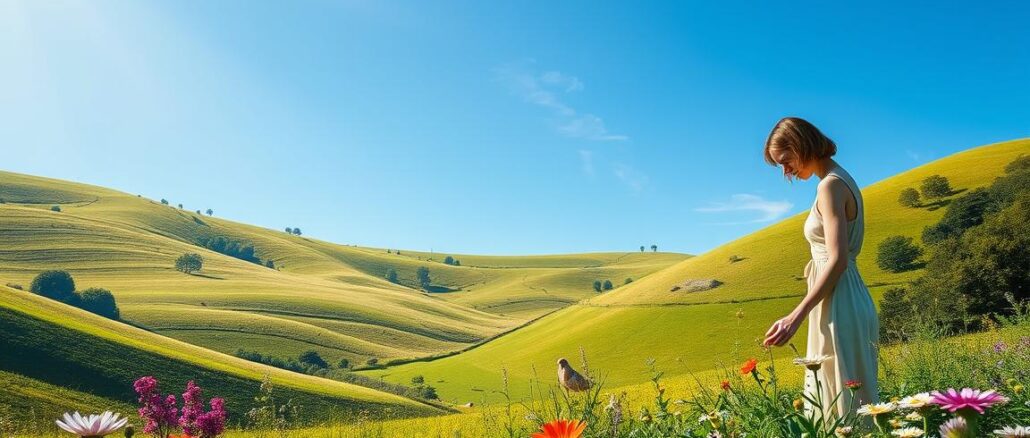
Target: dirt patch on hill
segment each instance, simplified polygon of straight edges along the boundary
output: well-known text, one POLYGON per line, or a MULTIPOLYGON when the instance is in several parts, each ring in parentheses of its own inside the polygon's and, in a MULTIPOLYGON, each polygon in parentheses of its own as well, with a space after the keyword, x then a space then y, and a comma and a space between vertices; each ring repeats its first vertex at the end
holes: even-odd
POLYGON ((691 279, 675 285, 669 290, 673 292, 679 291, 688 292, 699 292, 713 289, 723 284, 722 282, 714 279, 691 279))

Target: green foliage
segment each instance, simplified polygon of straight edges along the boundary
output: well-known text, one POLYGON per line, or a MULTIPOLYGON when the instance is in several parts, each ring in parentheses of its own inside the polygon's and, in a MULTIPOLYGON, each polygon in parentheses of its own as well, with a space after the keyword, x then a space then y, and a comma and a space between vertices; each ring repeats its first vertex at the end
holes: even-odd
POLYGON ((61 270, 48 270, 37 275, 33 280, 30 286, 30 291, 39 295, 61 302, 72 304, 78 304, 77 302, 79 297, 75 294, 75 284, 73 278, 67 271, 61 270))
POLYGON ((642 245, 640 247, 639 246, 640 252, 644 252, 645 251, 645 247, 646 246, 642 245))
POLYGON ((209 209, 206 210, 206 214, 209 216, 212 216, 213 214, 213 210, 209 208, 209 209))
POLYGON ((877 263, 880 268, 884 270, 897 273, 909 270, 913 268, 916 260, 922 255, 922 249, 915 245, 912 238, 904 236, 892 236, 887 238, 879 245, 877 255, 877 263))
POLYGON ((370 358, 366 360, 366 365, 370 367, 374 367, 378 365, 379 359, 375 357, 370 357, 370 358))
POLYGON ((945 197, 951 194, 952 190, 948 179, 940 175, 933 175, 926 178, 922 181, 921 188, 922 195, 927 198, 933 199, 945 197))
POLYGON ((453 265, 455 260, 452 256, 449 255, 444 258, 443 263, 449 265, 453 265))
POLYGON ((164 205, 168 205, 169 203, 169 201, 163 198, 160 201, 160 203, 164 205))
POLYGON ((294 229, 293 227, 293 234, 297 236, 303 235, 302 234, 302 232, 300 228, 299 227, 295 227, 294 229))
POLYGON ((937 223, 928 227, 924 230, 922 238, 925 243, 932 244, 939 243, 949 238, 960 236, 967 229, 982 223, 984 216, 997 209, 997 205, 987 189, 979 188, 956 199, 949 204, 942 219, 937 223))
POLYGON ((298 357, 298 361, 303 364, 315 366, 321 368, 328 368, 329 364, 319 355, 319 353, 313 350, 309 350, 304 352, 298 357))
POLYGON ((341 358, 338 363, 338 365, 337 365, 339 369, 349 369, 350 367, 350 363, 348 359, 346 358, 341 358))
POLYGON ((115 320, 120 320, 120 312, 113 295, 109 290, 101 288, 90 288, 80 292, 81 302, 80 307, 85 310, 104 317, 115 320))
POLYGON ((268 259, 265 263, 265 267, 266 267, 270 269, 276 269, 276 266, 273 260, 272 259, 268 259))
POLYGON ((633 282, 633 278, 629 277, 627 277, 624 281, 624 285, 629 284, 633 282))
POLYGON ((657 246, 656 244, 652 244, 651 247, 652 251, 655 252, 656 252, 658 247, 657 246))
POLYGON ((1030 170, 1030 155, 1021 155, 1016 159, 1005 166, 1004 171, 1007 173, 1016 173, 1030 170))
POLYGON ((56 212, 61 212, 62 210, 60 206, 58 205, 53 205, 50 209, 51 211, 56 212))
POLYGON ((288 430, 295 427, 299 420, 301 407, 294 404, 292 399, 287 400, 285 404, 277 404, 273 395, 274 387, 268 375, 266 374, 259 389, 259 393, 254 397, 253 406, 246 414, 248 428, 254 430, 270 430, 282 436, 286 436, 288 430))
POLYGON ((430 274, 428 267, 424 266, 420 266, 416 272, 416 278, 418 283, 422 289, 426 289, 430 286, 431 282, 430 274))
POLYGON ((253 245, 232 239, 228 239, 223 236, 216 236, 212 237, 202 237, 199 241, 202 246, 216 252, 256 264, 261 264, 261 260, 254 255, 256 251, 253 245))
POLYGON ((610 290, 613 288, 613 284, 610 280, 606 279, 603 284, 603 290, 610 290))
POLYGON ((393 268, 388 268, 385 278, 390 282, 396 284, 398 283, 398 275, 397 271, 393 268))
POLYGON ((899 204, 905 207, 918 207, 921 201, 919 192, 913 188, 906 188, 901 191, 898 200, 899 204))
POLYGON ((918 312, 914 309, 905 289, 895 287, 885 291, 879 302, 880 338, 882 342, 903 341, 908 339, 912 330, 913 319, 917 318, 918 312))
POLYGON ((293 230, 291 227, 286 227, 284 231, 288 234, 292 234, 293 230))
POLYGON ((203 257, 196 253, 185 253, 177 258, 175 262, 175 270, 188 274, 201 270, 203 266, 203 257))
POLYGON ((593 287, 594 291, 599 292, 603 291, 602 290, 602 282, 599 280, 594 280, 593 285, 593 287))
POLYGON ((411 378, 411 382, 413 386, 423 385, 425 382, 424 376, 420 375, 416 375, 411 378))

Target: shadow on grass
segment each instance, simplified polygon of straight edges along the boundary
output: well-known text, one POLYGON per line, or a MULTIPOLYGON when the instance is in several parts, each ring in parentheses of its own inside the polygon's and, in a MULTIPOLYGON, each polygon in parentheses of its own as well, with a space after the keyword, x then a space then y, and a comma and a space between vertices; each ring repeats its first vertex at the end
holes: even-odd
POLYGON ((954 200, 951 198, 968 190, 964 188, 963 189, 953 190, 946 195, 940 199, 936 201, 928 203, 922 203, 916 207, 927 209, 929 211, 934 211, 938 209, 943 208, 950 204, 954 200))
POLYGON ((451 288, 444 286, 434 285, 430 285, 425 288, 425 290, 430 293, 443 293, 456 292, 461 290, 460 288, 456 289, 451 288))
POLYGON ((225 278, 206 274, 198 273, 192 273, 188 275, 210 279, 220 280, 224 280, 225 278))

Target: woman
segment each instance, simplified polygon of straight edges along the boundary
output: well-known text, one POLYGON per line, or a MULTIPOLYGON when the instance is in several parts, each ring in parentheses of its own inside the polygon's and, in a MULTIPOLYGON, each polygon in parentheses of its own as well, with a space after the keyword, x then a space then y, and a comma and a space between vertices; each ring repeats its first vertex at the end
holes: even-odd
POLYGON ((862 247, 864 228, 862 195, 853 178, 831 158, 836 152, 836 145, 809 122, 799 118, 789 117, 779 121, 768 137, 764 151, 766 162, 782 167, 784 177, 808 180, 813 174, 820 178, 816 199, 804 225, 804 235, 810 245, 812 258, 805 267, 808 291, 804 298, 790 314, 774 322, 766 334, 765 345, 782 346, 789 341, 807 315, 808 319, 807 358, 824 356, 829 357, 815 373, 806 372, 805 391, 813 397, 820 396, 828 416, 844 416, 850 408, 852 412, 863 404, 878 402, 877 363, 878 316, 872 299, 857 269, 855 261, 862 247), (851 391, 845 388, 848 381, 862 382, 852 401, 851 391), (828 406, 839 392, 840 398, 832 410, 828 406), (816 376, 821 386, 817 389, 816 376))

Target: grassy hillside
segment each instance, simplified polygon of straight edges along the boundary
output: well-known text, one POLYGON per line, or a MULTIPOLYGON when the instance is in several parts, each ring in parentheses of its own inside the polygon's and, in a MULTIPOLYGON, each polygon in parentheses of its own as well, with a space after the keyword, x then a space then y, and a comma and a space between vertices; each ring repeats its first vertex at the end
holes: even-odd
POLYGON ((215 352, 117 322, 26 292, 0 286, 0 369, 5 370, 4 379, 18 382, 18 390, 6 389, 0 392, 0 403, 16 406, 27 403, 49 409, 81 406, 95 409, 107 401, 116 401, 109 408, 121 408, 136 402, 131 383, 140 376, 153 375, 159 379, 165 392, 181 393, 187 380, 194 380, 205 389, 208 396, 226 397, 228 410, 237 417, 248 410, 264 376, 268 375, 276 388, 277 397, 294 400, 303 405, 308 418, 323 418, 328 414, 347 416, 366 410, 380 416, 405 416, 438 414, 441 409, 423 403, 359 386, 300 374, 265 366, 215 352), (58 404, 52 397, 65 392, 72 395, 65 401, 58 404), (62 387, 56 394, 47 395, 45 388, 62 387), (34 382, 30 387, 21 387, 21 383, 34 382))
POLYGON ((441 264, 442 256, 340 245, 206 216, 129 194, 93 186, 0 171, 0 283, 28 284, 35 275, 45 269, 66 269, 75 277, 78 288, 103 287, 114 292, 125 320, 169 336, 228 354, 240 348, 285 357, 314 349, 333 365, 343 358, 359 365, 372 356, 383 361, 431 356, 462 349, 519 326, 529 320, 594 294, 590 285, 595 278, 610 278, 618 285, 628 276, 636 279, 687 258, 678 254, 600 254, 528 257, 462 257, 465 267, 441 264), (256 247, 255 257, 276 263, 272 269, 202 248, 197 243, 217 235, 256 247), (193 276, 173 270, 174 259, 185 252, 199 252, 205 259, 204 269, 193 276), (413 289, 417 267, 429 266, 435 294, 413 289), (397 270, 401 285, 383 279, 388 269, 397 270), (49 210, 59 204, 61 212, 49 210))
MULTIPOLYGON (((576 358, 580 347, 584 348, 592 364, 607 371, 610 386, 632 385, 645 379, 643 358, 655 357, 672 376, 715 367, 720 363, 734 363, 753 353, 770 322, 790 311, 806 290, 801 271, 811 255, 802 234, 803 215, 798 215, 627 285, 552 314, 527 327, 459 355, 428 362, 407 364, 367 373, 400 382, 420 373, 436 385, 443 398, 459 402, 497 399, 496 389, 500 388, 502 369, 506 369, 514 392, 522 394, 534 368, 547 379, 554 375, 558 357, 576 358), (725 284, 714 289, 701 292, 670 291, 673 285, 692 279, 717 279, 725 284), (731 254, 744 259, 731 264, 731 254)), ((889 235, 901 234, 919 239, 922 228, 937 221, 943 213, 942 204, 913 209, 901 207, 896 200, 902 188, 917 186, 924 177, 937 173, 949 178, 954 189, 963 191, 990 184, 1006 165, 1021 154, 1030 154, 1030 140, 1017 140, 968 150, 907 171, 863 189, 866 211, 866 240, 857 265, 876 297, 889 285, 902 284, 920 276, 920 271, 893 274, 881 271, 875 265, 876 246, 889 235)), ((804 350, 805 336, 796 336, 793 343, 804 350)))

